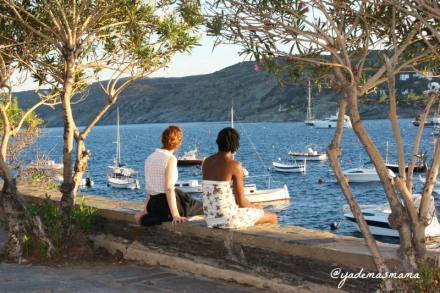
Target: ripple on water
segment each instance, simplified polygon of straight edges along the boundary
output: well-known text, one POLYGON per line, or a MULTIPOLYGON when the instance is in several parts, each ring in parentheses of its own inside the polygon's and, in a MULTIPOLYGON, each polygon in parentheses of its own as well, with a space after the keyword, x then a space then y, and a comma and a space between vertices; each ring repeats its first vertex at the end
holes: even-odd
MULTIPOLYGON (((329 230, 330 223, 334 221, 341 223, 339 229, 332 232, 344 235, 359 235, 354 226, 343 218, 343 207, 346 201, 327 161, 325 162, 307 162, 307 175, 272 173, 271 187, 287 184, 292 198, 289 205, 278 212, 279 222, 284 225, 291 224, 316 229, 329 230)), ((105 173, 109 172, 107 166, 112 165, 115 151, 115 126, 98 126, 93 129, 86 144, 92 152, 89 174, 95 182, 95 187, 86 191, 92 194, 127 200, 143 200, 145 196, 144 188, 143 167, 145 158, 160 145, 160 133, 169 124, 145 124, 141 125, 121 125, 122 158, 124 162, 140 171, 139 176, 142 187, 139 191, 114 190, 107 187, 105 173)), ((287 152, 292 149, 300 151, 307 145, 314 144, 324 150, 331 140, 333 130, 308 128, 302 123, 246 123, 237 128, 243 138, 236 158, 247 168, 251 175, 265 175, 265 168, 271 167, 272 161, 279 159, 289 159, 287 152), (254 152, 253 144, 258 149, 259 156, 254 152), (248 141, 247 137, 251 137, 253 145, 248 141)), ((198 143, 204 156, 216 152, 215 138, 219 130, 229 125, 225 123, 181 123, 184 133, 184 141, 179 153, 192 148, 198 143)), ((346 129, 342 139, 343 149, 341 163, 344 169, 353 168, 369 161, 352 130, 346 129)), ((385 120, 365 121, 366 127, 381 153, 385 156, 386 141, 390 140, 389 162, 397 162, 395 148, 391 142, 392 133, 389 123, 385 120)), ((360 204, 382 204, 386 202, 381 184, 352 184, 352 190, 360 204)), ((38 149, 48 151, 54 148, 51 154, 52 159, 60 161, 62 150, 62 128, 50 128, 38 142, 38 149)), ((408 119, 400 121, 403 132, 404 147, 408 155, 411 151, 411 142, 417 130, 408 119)), ((179 169, 179 179, 201 178, 200 168, 192 167, 179 169)), ((432 154, 432 137, 430 131, 425 131, 423 139, 423 149, 432 154)), ((259 189, 267 187, 267 177, 248 178, 248 182, 256 183, 259 189)), ((416 187, 419 191, 422 185, 417 182, 416 187)), ((29 157, 33 152, 27 152, 29 157)))

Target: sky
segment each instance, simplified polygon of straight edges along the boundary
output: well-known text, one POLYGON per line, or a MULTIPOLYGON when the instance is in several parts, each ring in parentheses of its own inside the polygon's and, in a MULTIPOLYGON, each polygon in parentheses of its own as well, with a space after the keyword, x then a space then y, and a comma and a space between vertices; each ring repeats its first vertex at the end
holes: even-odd
MULTIPOLYGON (((239 56, 240 47, 235 45, 223 45, 217 46, 213 51, 214 38, 210 37, 204 37, 199 47, 198 45, 193 49, 191 54, 185 53, 175 55, 167 68, 160 70, 149 76, 154 77, 180 77, 192 75, 207 74, 220 70, 224 68, 246 60, 245 56, 239 56)), ((15 91, 21 91, 36 89, 36 84, 32 82, 32 78, 28 78, 24 83, 19 86, 15 87, 15 91)))

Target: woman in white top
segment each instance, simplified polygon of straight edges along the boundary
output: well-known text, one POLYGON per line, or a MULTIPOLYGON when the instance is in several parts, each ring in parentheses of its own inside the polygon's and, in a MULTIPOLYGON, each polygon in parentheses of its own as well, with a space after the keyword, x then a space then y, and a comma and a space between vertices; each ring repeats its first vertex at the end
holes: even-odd
POLYGON ((244 195, 243 169, 240 163, 232 159, 232 155, 238 150, 240 136, 235 129, 228 127, 220 131, 216 141, 218 145, 218 152, 204 160, 202 168, 203 176, 202 189, 204 194, 203 201, 203 209, 208 227, 223 228, 243 228, 265 223, 277 224, 277 218, 275 214, 269 213, 262 210, 261 206, 250 203, 244 195))
POLYGON ((145 209, 146 210, 136 213, 135 218, 136 222, 145 226, 154 225, 169 221, 176 223, 182 223, 186 221, 188 217, 196 215, 203 214, 203 207, 202 203, 193 199, 187 194, 174 187, 178 179, 177 159, 173 154, 175 150, 179 148, 182 142, 182 130, 176 126, 170 126, 161 134, 162 148, 156 150, 145 160, 145 175, 147 194, 147 199, 145 209))

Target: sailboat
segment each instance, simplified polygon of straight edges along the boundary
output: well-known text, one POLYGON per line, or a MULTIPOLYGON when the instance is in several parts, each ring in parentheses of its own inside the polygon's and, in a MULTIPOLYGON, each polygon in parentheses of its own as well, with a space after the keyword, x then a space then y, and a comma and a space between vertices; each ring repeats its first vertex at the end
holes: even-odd
POLYGON ((309 79, 308 86, 308 103, 306 115, 306 120, 304 121, 306 125, 310 126, 314 126, 317 120, 313 118, 311 110, 311 83, 309 79))
POLYGON ((117 124, 116 147, 116 151, 115 158, 113 166, 108 166, 108 168, 112 170, 112 174, 107 175, 108 181, 107 185, 110 187, 120 189, 140 189, 140 183, 139 179, 135 178, 137 171, 127 166, 121 162, 121 147, 120 136, 119 113, 119 107, 117 107, 117 124))
MULTIPOLYGON (((245 198, 246 197, 250 203, 264 203, 288 200, 290 199, 289 191, 288 190, 287 185, 285 185, 281 188, 265 189, 258 190, 255 184, 246 184, 245 182, 244 187, 245 198)), ((231 109, 231 127, 234 128, 234 109, 232 104, 231 109)), ((248 176, 249 172, 243 167, 246 178, 248 176)), ((271 180, 270 174, 268 174, 269 178, 269 186, 270 184, 270 178, 271 180)), ((255 152, 256 150, 254 146, 255 152)))

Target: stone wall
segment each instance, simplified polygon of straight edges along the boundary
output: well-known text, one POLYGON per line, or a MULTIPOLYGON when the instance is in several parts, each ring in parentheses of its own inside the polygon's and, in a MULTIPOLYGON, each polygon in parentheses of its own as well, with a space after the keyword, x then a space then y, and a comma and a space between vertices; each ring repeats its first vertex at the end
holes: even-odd
MULTIPOLYGON (((141 227, 133 223, 134 212, 143 208, 141 202, 118 201, 101 197, 85 196, 86 203, 97 208, 97 215, 94 220, 94 239, 113 252, 119 250, 125 255, 129 249, 143 247, 146 254, 153 252, 164 257, 177 257, 190 261, 194 266, 203 264, 205 273, 212 268, 211 276, 220 269, 230 272, 232 280, 235 274, 244 274, 267 280, 274 284, 285 286, 298 286, 309 282, 329 285, 334 289, 341 280, 330 278, 330 272, 335 268, 340 268, 345 272, 358 272, 361 268, 365 271, 375 271, 375 267, 370 253, 363 240, 358 238, 335 235, 324 231, 317 231, 294 226, 285 226, 265 225, 242 230, 208 229, 203 220, 198 220, 176 225, 168 223, 152 227, 141 227), (119 248, 113 248, 105 243, 113 241, 118 238, 119 248)), ((366 279, 348 280, 343 289, 358 292, 371 292, 378 286, 379 280, 366 279)), ((378 243, 389 267, 394 271, 399 270, 400 264, 396 256, 398 245, 378 243)), ((24 186, 19 188, 29 201, 39 201, 47 192, 53 200, 58 200, 60 195, 54 191, 44 191, 36 187, 24 186)), ((166 262, 157 261, 158 264, 168 265, 166 262)), ((439 255, 438 251, 429 253, 439 255)))

